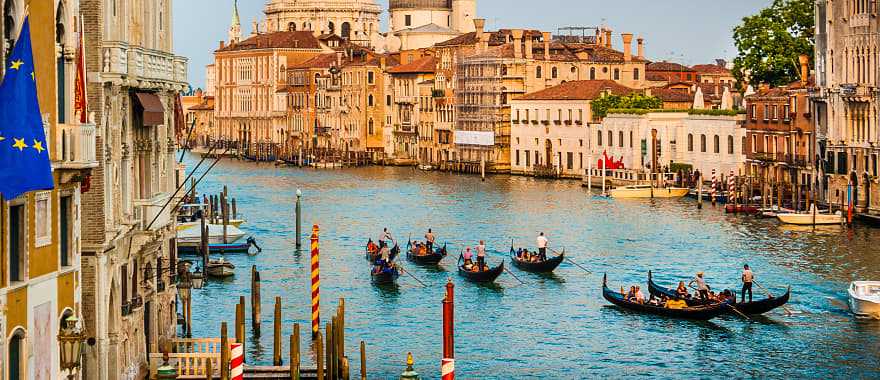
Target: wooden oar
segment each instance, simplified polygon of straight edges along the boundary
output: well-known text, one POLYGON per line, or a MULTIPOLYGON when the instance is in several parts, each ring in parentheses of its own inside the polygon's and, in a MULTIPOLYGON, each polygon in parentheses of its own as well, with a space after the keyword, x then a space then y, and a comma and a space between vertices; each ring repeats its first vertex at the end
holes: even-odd
POLYGON ((512 276, 518 281, 522 284, 524 285, 525 283, 514 274, 506 267, 504 267, 504 270, 512 276))
POLYGON ((402 267, 400 267, 400 270, 414 279, 420 284, 424 287, 428 287, 427 285, 416 277, 410 272, 406 270, 402 267))
MULTIPOLYGON (((589 274, 592 274, 592 272, 587 269, 579 264, 570 259, 571 258, 566 257, 565 260, 566 260, 570 263, 578 267, 583 270, 589 274)), ((560 253, 552 249, 550 250, 555 254, 560 255, 560 253)))
POLYGON ((741 312, 732 304, 728 304, 729 307, 736 313, 742 317, 747 318, 745 319, 751 320, 751 318, 745 314, 741 312))
MULTIPOLYGON (((760 288, 765 292, 766 292, 769 297, 774 298, 774 297, 770 292, 770 291, 765 288, 758 283, 754 281, 751 282, 756 285, 760 288)), ((781 305, 781 306, 786 312, 789 317, 793 314, 791 310, 786 306, 785 305, 781 305)))

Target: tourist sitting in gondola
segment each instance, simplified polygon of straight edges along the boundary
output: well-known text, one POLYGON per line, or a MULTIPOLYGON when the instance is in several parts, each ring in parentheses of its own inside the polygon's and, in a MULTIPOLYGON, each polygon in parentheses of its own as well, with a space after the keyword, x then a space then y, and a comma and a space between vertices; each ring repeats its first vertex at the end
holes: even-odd
POLYGON ((369 239, 367 245, 367 250, 371 256, 375 256, 377 254, 379 247, 371 240, 373 239, 369 239))
POLYGON ((686 286, 683 281, 680 281, 676 290, 676 295, 682 298, 690 298, 690 295, 686 286))
POLYGON ((428 255, 428 249, 426 244, 419 243, 418 245, 418 249, 417 251, 419 255, 424 256, 428 255))

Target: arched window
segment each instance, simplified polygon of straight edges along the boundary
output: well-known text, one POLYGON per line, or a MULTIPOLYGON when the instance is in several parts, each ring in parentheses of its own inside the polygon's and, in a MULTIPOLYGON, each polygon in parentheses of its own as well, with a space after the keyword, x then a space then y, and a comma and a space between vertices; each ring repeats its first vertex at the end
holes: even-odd
POLYGON ((589 76, 590 80, 595 80, 596 78, 596 71, 595 67, 591 67, 589 76))
POLYGON ((367 102, 370 107, 374 106, 374 98, 372 94, 368 95, 368 102, 367 102))
POLYGON ((351 31, 351 27, 349 23, 348 22, 344 22, 341 27, 341 37, 346 38, 346 39, 350 38, 351 31))
POLYGON ((9 341, 8 354, 8 371, 10 380, 20 380, 24 379, 24 361, 25 335, 23 329, 18 329, 12 336, 9 341))
POLYGON ((613 76, 614 80, 620 80, 620 70, 616 68, 615 68, 613 72, 613 76))
POLYGON ((288 31, 296 31, 297 29, 296 24, 293 22, 292 22, 288 24, 288 31))
POLYGON ((371 117, 368 121, 368 133, 369 135, 373 135, 374 133, 374 122, 372 118, 371 117))
POLYGON ((551 68, 551 77, 552 79, 556 79, 558 76, 558 70, 555 66, 551 68))
POLYGON ((328 34, 335 34, 335 25, 333 22, 329 22, 328 25, 328 34))
POLYGON ((701 135, 700 138, 701 148, 701 152, 706 152, 706 137, 705 135, 701 135))
POLYGON ((4 0, 4 41, 6 44, 4 51, 4 58, 9 56, 14 45, 17 30, 15 19, 16 12, 14 0, 4 0))
POLYGON ((633 79, 636 80, 640 80, 640 73, 638 68, 634 68, 633 75, 633 79))
POLYGON ((542 76, 542 68, 541 66, 537 66, 536 69, 536 78, 541 78, 542 76))
POLYGON ((714 143, 713 147, 714 149, 714 153, 720 153, 720 139, 718 135, 715 135, 713 139, 713 143, 714 143))
POLYGON ((687 142, 688 151, 691 152, 693 151, 693 135, 688 133, 687 142))
POLYGON ((619 131, 618 138, 618 143, 619 147, 624 147, 624 133, 623 131, 619 131))
POLYGON ((729 135, 727 141, 728 139, 728 154, 734 154, 734 139, 732 135, 729 135))

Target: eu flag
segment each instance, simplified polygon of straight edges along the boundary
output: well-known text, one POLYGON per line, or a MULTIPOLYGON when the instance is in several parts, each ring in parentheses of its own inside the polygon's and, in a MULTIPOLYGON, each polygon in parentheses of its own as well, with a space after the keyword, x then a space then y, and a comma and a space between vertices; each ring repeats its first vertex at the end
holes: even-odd
POLYGON ((51 166, 47 150, 48 145, 43 127, 42 118, 38 102, 29 22, 26 17, 19 37, 6 64, 5 75, 0 86, 0 193, 7 199, 12 199, 26 192, 36 190, 46 190, 54 188, 51 166))

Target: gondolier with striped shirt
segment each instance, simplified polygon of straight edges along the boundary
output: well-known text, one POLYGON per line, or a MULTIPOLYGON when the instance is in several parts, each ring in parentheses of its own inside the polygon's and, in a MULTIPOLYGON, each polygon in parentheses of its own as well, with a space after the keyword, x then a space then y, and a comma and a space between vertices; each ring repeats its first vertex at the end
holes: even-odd
POLYGON ((750 268, 748 264, 745 264, 742 274, 742 281, 743 283, 741 291, 741 302, 745 302, 745 295, 748 290, 748 302, 752 302, 752 286, 754 275, 750 268))
POLYGON ((545 261, 546 259, 546 252, 548 243, 548 239, 545 237, 543 232, 540 232, 540 233, 536 240, 539 256, 541 261, 545 261))

